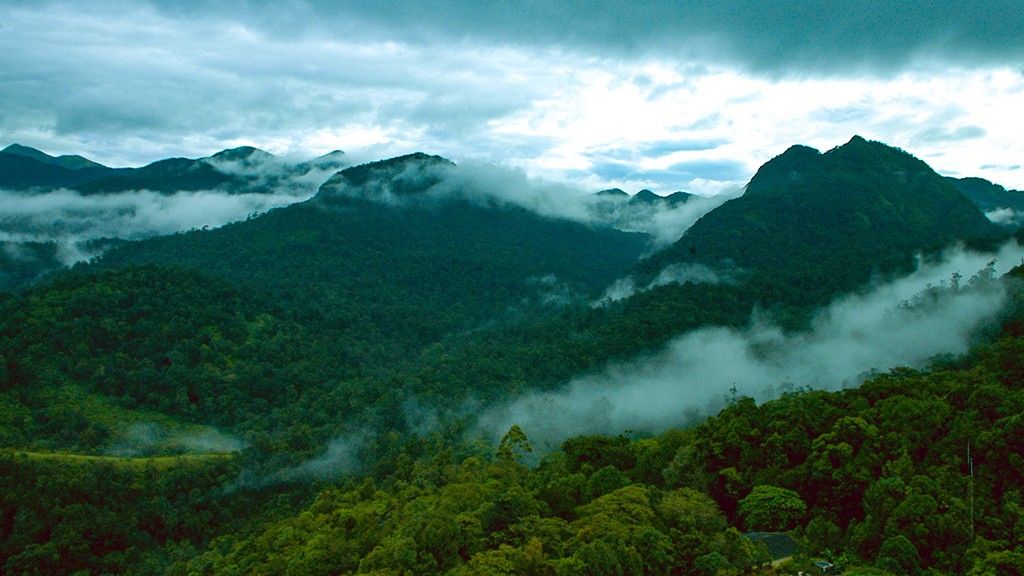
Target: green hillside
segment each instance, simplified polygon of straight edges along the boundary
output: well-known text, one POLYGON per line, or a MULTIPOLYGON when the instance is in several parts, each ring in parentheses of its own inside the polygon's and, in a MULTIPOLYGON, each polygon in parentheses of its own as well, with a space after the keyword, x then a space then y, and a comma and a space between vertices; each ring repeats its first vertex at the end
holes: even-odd
POLYGON ((413 170, 424 170, 423 156, 406 157, 345 170, 326 183, 314 199, 214 230, 193 232, 127 244, 106 254, 99 262, 101 269, 141 264, 173 265, 202 271, 250 289, 271 293, 278 305, 320 318, 362 345, 382 342, 398 351, 418 348, 448 334, 469 329, 549 299, 594 295, 632 265, 646 247, 645 236, 541 217, 513 206, 487 206, 457 198, 392 205, 372 198, 370 172, 388 170, 405 175, 394 185, 399 194, 412 194, 431 183, 407 178, 413 170), (348 193, 336 191, 344 183, 348 193))
POLYGON ((762 166, 748 184, 744 195, 727 203, 701 218, 679 241, 642 264, 640 272, 652 276, 669 264, 698 262, 717 268, 745 270, 766 283, 767 302, 788 300, 821 305, 834 294, 856 289, 874 276, 909 270, 916 254, 934 252, 959 240, 984 244, 1003 234, 954 186, 921 161, 900 150, 855 136, 849 143, 822 154, 805 146, 795 146, 762 166))
POLYGON ((569 439, 532 469, 521 463, 530 450, 529 438, 513 427, 493 454, 471 447, 432 454, 381 479, 327 488, 301 513, 245 535, 226 534, 195 559, 178 563, 169 574, 187 574, 202 567, 214 574, 278 573, 287 569, 309 574, 745 574, 770 561, 768 553, 740 535, 742 531, 791 531, 799 546, 798 554, 776 571, 762 567, 759 573, 784 574, 814 570, 812 559, 825 557, 843 567, 861 566, 859 574, 1012 574, 1024 567, 1021 549, 1020 459, 1021 368, 1024 346, 1017 321, 1002 336, 961 363, 921 372, 901 368, 844 392, 798 391, 758 406, 750 399, 738 398, 725 410, 695 427, 644 439, 592 436, 569 439))

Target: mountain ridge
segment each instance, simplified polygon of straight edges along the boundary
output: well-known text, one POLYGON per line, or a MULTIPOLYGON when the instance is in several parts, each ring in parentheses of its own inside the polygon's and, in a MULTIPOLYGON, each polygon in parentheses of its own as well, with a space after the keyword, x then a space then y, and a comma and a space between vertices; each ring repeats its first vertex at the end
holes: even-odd
POLYGON ((810 147, 794 145, 762 166, 748 183, 745 193, 701 217, 677 242, 638 265, 640 276, 652 277, 671 264, 699 263, 716 268, 738 268, 778 279, 777 284, 802 283, 821 286, 819 298, 861 286, 873 275, 908 270, 916 253, 939 251, 957 241, 989 242, 1006 235, 969 200, 922 161, 901 150, 858 137, 823 154, 810 147))

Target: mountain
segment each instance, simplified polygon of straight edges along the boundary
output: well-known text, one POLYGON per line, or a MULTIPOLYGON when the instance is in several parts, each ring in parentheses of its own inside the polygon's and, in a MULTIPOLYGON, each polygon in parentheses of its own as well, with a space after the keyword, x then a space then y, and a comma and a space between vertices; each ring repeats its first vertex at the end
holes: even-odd
POLYGON ((270 153, 251 147, 245 146, 219 152, 209 157, 196 159, 173 158, 157 161, 142 167, 121 169, 115 174, 83 183, 76 188, 84 194, 110 193, 134 190, 147 190, 163 193, 219 189, 231 192, 266 192, 268 187, 266 180, 258 169, 273 163, 276 158, 270 153))
POLYGON ((629 199, 628 205, 658 206, 672 208, 685 203, 694 196, 686 192, 678 191, 666 196, 661 196, 647 189, 643 189, 638 192, 629 199))
POLYGON ((347 168, 335 174, 321 186, 319 193, 322 199, 337 195, 350 195, 367 199, 381 199, 381 195, 390 196, 410 196, 428 190, 443 180, 447 171, 456 168, 454 163, 442 157, 418 152, 415 153, 347 168))
POLYGON ((92 161, 79 155, 65 155, 54 157, 34 148, 20 145, 16 143, 10 145, 2 150, 0 152, 27 157, 41 162, 58 166, 71 170, 80 170, 90 168, 108 168, 100 164, 92 161))
POLYGON ((218 190, 231 193, 266 193, 277 187, 294 185, 292 180, 309 174, 336 171, 346 164, 344 153, 337 150, 309 161, 294 163, 282 160, 269 153, 251 146, 245 146, 224 150, 210 156, 196 159, 174 158, 160 160, 139 168, 110 168, 77 155, 51 156, 34 148, 13 144, 0 151, 0 189, 16 190, 70 188, 85 194, 113 193, 136 190, 146 190, 163 193, 183 191, 218 190))
POLYGON ((644 235, 590 227, 570 221, 544 218, 521 208, 490 203, 475 191, 464 190, 448 197, 425 193, 458 167, 442 157, 414 154, 344 169, 323 184, 315 198, 214 230, 191 232, 126 244, 104 255, 98 264, 104 268, 143 264, 174 265, 202 271, 257 290, 271 292, 281 301, 329 317, 357 341, 387 338, 415 347, 503 315, 531 301, 596 294, 633 264, 648 245, 644 235))
POLYGON ((60 188, 65 187, 74 187, 82 183, 112 174, 115 170, 90 161, 80 156, 67 156, 53 157, 33 148, 13 144, 0 151, 0 189, 19 190, 60 188))
POLYGON ((977 205, 986 215, 989 219, 998 224, 1016 229, 1021 226, 1024 215, 1024 191, 1010 190, 982 178, 969 177, 967 178, 947 178, 961 193, 977 205))
MULTIPOLYGON (((745 573, 772 559, 740 531, 788 531, 809 555, 835 554, 892 573, 1011 573, 1022 558, 1013 547, 1021 463, 1024 300, 1016 283, 991 278, 928 290, 939 302, 962 291, 1004 295, 1014 306, 990 328, 998 340, 960 359, 944 359, 928 372, 901 368, 840 392, 795 390, 763 403, 723 390, 718 415, 695 421, 685 429, 570 438, 532 467, 529 452, 546 440, 517 424, 492 446, 475 427, 477 417, 524 394, 548 390, 535 405, 550 414, 565 389, 595 396, 586 421, 606 422, 609 409, 646 410, 602 384, 602 373, 631 380, 666 369, 665 393, 686 398, 692 382, 709 387, 706 367, 730 362, 733 353, 781 362, 774 334, 732 350, 721 343, 749 329, 753 310, 780 302, 810 308, 876 274, 902 270, 917 252, 938 249, 958 238, 994 239, 1002 234, 963 196, 919 161, 901 151, 857 139, 825 154, 798 146, 763 166, 742 196, 709 213, 680 240, 637 270, 700 269, 605 305, 592 305, 601 289, 630 270, 649 245, 641 235, 537 216, 463 183, 458 166, 439 156, 413 154, 340 170, 309 200, 226 226, 122 244, 98 261, 52 277, 20 294, 0 297, 0 573, 354 573, 745 573), (696 327, 713 327, 686 340, 701 362, 693 371, 658 352, 679 335, 696 327), (977 539, 971 539, 965 519, 968 443, 976 462, 977 539), (712 288, 706 279, 727 266, 733 272, 712 288)), ((200 158, 223 174, 267 171, 277 160, 251 147, 200 158)), ((669 201, 645 193, 609 195, 637 210, 669 201)), ((1 244, 0 251, 20 260, 57 256, 50 244, 29 253, 1 244)), ((796 557, 780 571, 816 570, 810 558, 796 557)), ((749 378, 783 386, 757 370, 749 378)), ((552 421, 571 421, 575 414, 555 413, 552 421)))
POLYGON ((589 209, 594 219, 623 230, 640 231, 650 231, 658 214, 664 211, 675 209, 689 201, 693 195, 679 191, 667 196, 661 196, 648 189, 643 189, 632 195, 618 188, 611 188, 594 193, 590 199, 589 209))
POLYGON ((297 164, 296 168, 303 173, 307 173, 314 170, 328 170, 337 171, 345 167, 348 163, 344 152, 340 150, 335 150, 313 159, 297 164))
POLYGON ((790 297, 822 302, 833 295, 863 285, 873 274, 886 274, 909 269, 915 254, 940 250, 957 241, 989 242, 1004 235, 955 186, 920 160, 896 148, 854 137, 846 144, 824 153, 805 146, 794 146, 762 166, 748 184, 744 196, 729 201, 701 218, 676 243, 639 265, 642 275, 650 277, 672 264, 700 263, 716 269, 739 270, 772 284, 777 296, 790 292, 790 297))

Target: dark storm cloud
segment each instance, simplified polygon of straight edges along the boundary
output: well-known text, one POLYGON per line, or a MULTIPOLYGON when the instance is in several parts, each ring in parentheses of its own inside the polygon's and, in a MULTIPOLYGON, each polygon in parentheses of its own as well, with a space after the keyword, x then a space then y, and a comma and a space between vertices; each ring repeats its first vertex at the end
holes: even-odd
MULTIPOLYGON (((527 0, 512 4, 495 2, 471 3, 455 0, 429 2, 352 0, 341 2, 207 2, 203 9, 238 15, 277 34, 290 34, 297 28, 330 30, 373 35, 401 33, 402 39, 430 43, 441 38, 457 41, 466 39, 513 44, 555 45, 616 53, 658 52, 675 56, 719 59, 764 71, 825 70, 860 68, 893 70, 924 56, 967 65, 982 62, 1020 66, 1024 55, 1024 4, 1016 0, 985 0, 971 3, 952 0, 875 0, 792 0, 772 3, 761 0, 623 2, 612 0, 569 1, 527 0), (260 10, 243 10, 255 4, 260 10)), ((166 1, 162 8, 177 16, 187 16, 196 8, 166 1)))

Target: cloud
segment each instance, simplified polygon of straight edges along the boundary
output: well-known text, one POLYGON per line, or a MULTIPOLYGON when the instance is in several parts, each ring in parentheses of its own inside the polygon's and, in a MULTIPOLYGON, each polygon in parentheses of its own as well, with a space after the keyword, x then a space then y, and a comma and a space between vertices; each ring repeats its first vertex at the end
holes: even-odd
POLYGON ((651 235, 656 245, 660 247, 676 241, 701 217, 726 202, 742 195, 743 189, 735 187, 716 190, 713 194, 704 196, 692 196, 687 202, 674 206, 628 206, 617 214, 613 222, 618 227, 625 230, 643 232, 651 235))
POLYGON ((987 218, 994 223, 1004 226, 1019 226, 1024 219, 1024 214, 1021 213, 1011 208, 997 208, 984 213, 987 218))
MULTIPOLYGON (((402 32, 414 42, 435 43, 484 39, 502 44, 559 45, 598 53, 630 55, 639 53, 678 54, 743 65, 758 70, 872 68, 890 69, 926 57, 967 64, 990 62, 1019 64, 1024 50, 1019 24, 1024 18, 1024 10, 1018 1, 1005 0, 971 3, 908 4, 897 0, 874 2, 803 0, 766 4, 757 0, 714 2, 660 0, 635 4, 601 0, 584 5, 564 0, 522 2, 513 10, 500 3, 467 4, 456 0, 433 2, 428 5, 409 1, 380 3, 354 0, 343 2, 290 2, 277 7, 267 2, 201 2, 203 14, 230 15, 271 34, 280 35, 303 29, 312 34, 337 29, 349 35, 392 36, 402 32)), ((186 14, 176 3, 160 2, 161 9, 176 18, 186 14)))
POLYGON ((697 263, 693 264, 672 264, 661 270, 657 276, 645 286, 638 289, 634 278, 630 277, 620 278, 607 288, 600 298, 593 305, 599 306, 627 298, 638 292, 669 284, 684 284, 688 282, 702 284, 708 284, 733 283, 736 272, 732 271, 727 273, 717 271, 703 264, 697 263))
MULTIPOLYGON (((841 297, 819 313, 807 332, 787 334, 769 322, 755 317, 750 327, 742 330, 710 326, 681 336, 651 356, 608 366, 603 372, 575 378, 556 391, 529 394, 489 410, 480 416, 480 429, 494 438, 518 423, 535 444, 554 448, 567 436, 590 433, 618 434, 626 430, 657 432, 719 409, 733 392, 763 400, 788 387, 836 388, 857 385, 869 374, 899 366, 922 367, 935 355, 965 353, 979 324, 996 317, 1005 299, 1000 283, 979 284, 956 291, 928 291, 948 281, 954 272, 967 276, 984 269, 994 256, 954 250, 941 262, 922 264, 918 271, 902 279, 877 287, 867 294, 841 297)), ((998 273, 1022 261, 1024 249, 1012 242, 995 255, 998 273)))
POLYGON ((527 2, 512 10, 499 3, 337 3, 238 1, 189 3, 100 0, 85 6, 62 1, 0 4, 1 52, 0 131, 5 137, 55 153, 80 153, 109 165, 139 164, 170 156, 192 156, 227 147, 250 143, 275 153, 315 154, 339 147, 366 161, 418 150, 522 168, 530 175, 565 181, 582 178, 588 187, 650 188, 662 192, 693 188, 691 178, 741 184, 761 163, 798 142, 824 150, 860 134, 911 150, 927 159, 942 159, 941 169, 1024 188, 1023 171, 980 167, 1020 164, 1022 119, 1016 112, 1024 86, 1020 2, 1007 1, 924 6, 891 0, 870 5, 803 0, 769 4, 748 0, 719 3, 678 2, 618 3, 527 2), (950 126, 976 127, 985 134, 971 140, 914 138, 950 126), (952 120, 929 112, 949 109, 950 102, 962 111, 952 120))
POLYGON ((361 465, 360 452, 367 439, 361 435, 343 435, 335 438, 328 444, 323 454, 319 456, 292 467, 276 472, 264 481, 265 484, 335 478, 343 474, 356 473, 361 465))
POLYGON ((660 246, 676 240, 703 215, 730 199, 743 194, 740 188, 714 190, 710 196, 693 196, 684 203, 673 206, 657 204, 625 204, 626 198, 609 199, 579 187, 528 176, 525 171, 478 162, 469 161, 457 165, 409 163, 398 174, 389 174, 386 179, 367 182, 358 187, 339 186, 331 193, 359 196, 391 205, 419 205, 455 199, 464 199, 487 206, 494 204, 516 206, 545 217, 570 220, 586 224, 613 227, 627 231, 647 233, 660 246), (403 187, 417 189, 415 194, 402 194, 403 187))
POLYGON ((262 212, 309 198, 314 191, 307 189, 287 189, 273 193, 232 194, 216 191, 182 192, 171 194, 142 191, 97 195, 82 195, 76 191, 64 190, 28 195, 21 192, 0 191, 0 242, 56 242, 62 247, 66 264, 90 257, 89 252, 81 252, 82 246, 89 241, 104 238, 139 239, 209 226, 215 227, 262 212))

